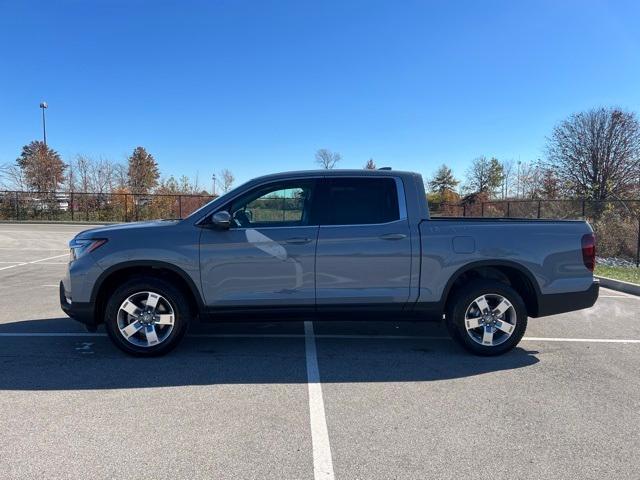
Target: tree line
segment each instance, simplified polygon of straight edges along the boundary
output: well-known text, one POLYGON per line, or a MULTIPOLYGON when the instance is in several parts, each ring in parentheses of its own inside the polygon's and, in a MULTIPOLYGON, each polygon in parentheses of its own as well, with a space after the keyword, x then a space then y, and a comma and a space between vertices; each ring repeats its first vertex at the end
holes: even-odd
POLYGON ((3 189, 10 190, 41 192, 84 192, 100 194, 111 193, 154 194, 179 194, 208 195, 224 193, 231 189, 235 181, 233 173, 228 169, 223 169, 214 176, 215 185, 209 190, 199 180, 198 176, 192 179, 184 175, 176 179, 173 175, 161 178, 159 166, 155 158, 143 146, 136 147, 123 163, 104 158, 95 158, 85 155, 79 155, 65 164, 59 153, 41 141, 33 141, 23 147, 20 155, 14 163, 0 166, 0 184, 3 189))
POLYGON ((480 156, 474 159, 465 173, 464 180, 457 179, 448 165, 442 165, 428 181, 430 199, 435 202, 455 202, 460 200, 462 195, 482 196, 488 199, 508 199, 513 198, 544 199, 578 198, 596 201, 615 200, 640 197, 640 125, 635 113, 614 108, 604 107, 574 114, 554 127, 545 144, 545 158, 529 162, 502 160, 492 157, 480 156))

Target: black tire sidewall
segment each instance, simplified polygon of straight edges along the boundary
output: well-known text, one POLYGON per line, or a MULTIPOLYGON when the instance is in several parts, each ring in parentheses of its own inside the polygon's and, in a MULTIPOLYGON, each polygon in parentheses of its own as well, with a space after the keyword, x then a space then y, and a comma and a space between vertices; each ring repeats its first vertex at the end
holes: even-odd
POLYGON ((498 355, 513 349, 520 341, 524 335, 527 325, 527 309, 521 296, 510 286, 500 282, 488 280, 477 280, 452 293, 454 297, 446 315, 446 319, 452 338, 465 348, 475 354, 486 356, 498 355), (470 304, 479 296, 492 293, 501 295, 511 302, 515 310, 517 319, 515 329, 511 336, 503 343, 497 346, 489 347, 479 344, 469 337, 465 324, 465 313, 470 304))
POLYGON ((109 336, 118 348, 129 354, 139 356, 159 356, 167 353, 177 346, 187 330, 190 315, 189 306, 182 291, 164 280, 151 277, 139 277, 129 280, 115 290, 110 296, 106 304, 104 315, 105 328, 109 336), (151 347, 140 347, 132 344, 125 339, 120 332, 117 323, 117 317, 120 306, 124 300, 133 294, 142 291, 151 291, 162 295, 171 305, 174 310, 174 326, 168 338, 158 345, 151 347))

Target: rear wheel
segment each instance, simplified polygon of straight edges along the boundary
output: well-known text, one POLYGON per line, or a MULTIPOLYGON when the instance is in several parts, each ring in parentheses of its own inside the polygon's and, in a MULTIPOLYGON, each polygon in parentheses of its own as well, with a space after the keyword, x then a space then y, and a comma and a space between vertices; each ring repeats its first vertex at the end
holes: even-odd
POLYGON ((507 285, 499 282, 488 280, 477 280, 466 285, 452 294, 453 298, 447 311, 446 317, 447 325, 452 337, 465 348, 475 354, 489 356, 504 353, 512 349, 519 343, 525 332, 527 324, 527 314, 525 305, 521 297, 514 289, 507 285))
POLYGON ((129 354, 140 356, 154 356, 166 354, 179 343, 187 329, 190 315, 189 306, 182 292, 169 283, 161 279, 150 277, 135 277, 116 289, 107 301, 105 312, 105 326, 110 337, 117 347, 129 354))

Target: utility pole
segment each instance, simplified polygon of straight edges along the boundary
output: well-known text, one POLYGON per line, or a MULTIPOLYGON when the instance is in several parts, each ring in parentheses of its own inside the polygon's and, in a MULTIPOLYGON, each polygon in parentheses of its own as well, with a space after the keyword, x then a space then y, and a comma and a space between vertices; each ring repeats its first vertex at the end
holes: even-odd
POLYGON ((212 196, 216 197, 216 175, 214 172, 212 175, 212 196))
POLYGON ((45 147, 47 146, 46 129, 45 111, 48 107, 47 103, 43 101, 43 102, 40 103, 40 107, 42 110, 42 114, 43 134, 43 138, 45 147))

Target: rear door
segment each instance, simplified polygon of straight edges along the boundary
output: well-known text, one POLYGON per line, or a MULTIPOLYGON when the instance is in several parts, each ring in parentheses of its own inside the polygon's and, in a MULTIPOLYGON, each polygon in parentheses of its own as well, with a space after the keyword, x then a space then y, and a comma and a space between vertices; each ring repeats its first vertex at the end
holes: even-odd
POLYGON ((388 176, 370 176, 366 177, 327 177, 321 181, 317 217, 320 223, 316 253, 316 304, 319 311, 348 306, 369 309, 374 306, 400 310, 408 300, 410 288, 411 262, 411 240, 403 185, 399 178, 388 176))

